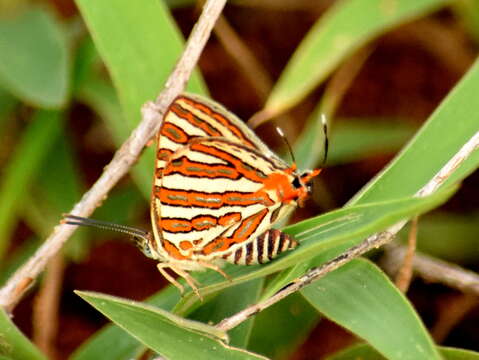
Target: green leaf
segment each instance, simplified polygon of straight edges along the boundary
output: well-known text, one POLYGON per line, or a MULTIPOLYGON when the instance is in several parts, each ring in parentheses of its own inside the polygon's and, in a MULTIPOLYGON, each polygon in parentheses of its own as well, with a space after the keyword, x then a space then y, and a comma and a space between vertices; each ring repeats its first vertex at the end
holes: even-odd
POLYGON ((274 359, 290 359, 293 353, 306 339, 310 332, 319 321, 319 316, 317 312, 299 293, 295 293, 270 307, 255 316, 255 321, 248 349, 274 359))
MULTIPOLYGON (((385 360, 385 358, 373 348, 366 344, 361 344, 357 345, 354 345, 331 356, 327 357, 327 360, 348 360, 352 359, 377 360, 385 360)), ((471 351, 460 349, 444 347, 437 347, 442 356, 442 359, 447 360, 479 360, 479 353, 471 351)))
POLYGON ((479 3, 475 0, 457 0, 451 3, 457 15, 462 21, 466 28, 474 38, 477 44, 479 41, 479 3))
POLYGON ((15 360, 46 360, 46 358, 21 332, 12 322, 7 314, 2 310, 0 310, 0 356, 4 355, 10 359, 15 360))
MULTIPOLYGON (((45 159, 42 163, 42 170, 37 176, 34 183, 29 190, 26 200, 22 205, 22 215, 27 223, 37 234, 41 238, 46 238, 50 233, 53 227, 57 225, 60 219, 62 213, 68 212, 81 197, 80 188, 80 173, 76 166, 76 161, 73 156, 68 137, 62 125, 56 137, 50 140, 52 144, 48 153, 45 159)), ((83 232, 76 232, 68 242, 66 246, 65 253, 71 257, 77 259, 86 253, 87 242, 83 232)))
MULTIPOLYGON (((207 323, 218 323, 223 319, 232 315, 240 311, 246 307, 256 302, 259 298, 260 293, 263 287, 263 279, 255 279, 224 290, 220 294, 191 314, 190 318, 207 323)), ((237 347, 246 348, 253 325, 256 320, 255 318, 251 318, 229 331, 230 344, 237 347)))
POLYGON ((26 194, 25 189, 34 181, 41 164, 45 156, 53 143, 51 140, 56 138, 60 132, 60 126, 61 116, 59 112, 43 111, 39 111, 34 117, 22 137, 9 161, 5 169, 4 174, 0 183, 0 260, 6 250, 10 236, 18 216, 18 211, 22 208, 26 194))
MULTIPOLYGON (((433 256, 456 263, 475 264, 479 258, 479 249, 477 239, 477 225, 479 222, 479 212, 460 215, 456 213, 435 212, 421 218, 418 227, 418 250, 433 256)), ((401 232, 405 240, 407 237, 407 231, 401 232)))
POLYGON ((330 143, 335 145, 331 147, 327 164, 331 166, 360 160, 372 155, 383 154, 393 154, 401 148, 414 134, 416 128, 407 123, 393 120, 387 121, 374 121, 366 119, 340 119, 335 125, 331 134, 330 143))
POLYGON ((158 308, 143 304, 106 295, 89 292, 77 292, 82 298, 146 345, 161 355, 171 359, 186 359, 194 355, 195 359, 259 359, 264 358, 224 344, 220 339, 224 339, 226 334, 212 326, 179 317, 158 308))
MULTIPOLYGON (((89 29, 96 46, 108 69, 116 88, 122 109, 125 122, 118 119, 114 126, 122 127, 129 132, 137 125, 141 117, 140 111, 143 104, 154 99, 162 89, 166 80, 182 51, 182 37, 174 23, 168 10, 162 1, 150 0, 141 0, 133 2, 128 0, 109 1, 87 0, 77 0, 76 2, 89 29)), ((153 174, 154 150, 151 146, 145 150, 134 170, 134 178, 144 192, 151 191, 151 182, 153 174)), ((193 73, 188 88, 191 92, 206 93, 202 80, 197 73, 193 73)))
POLYGON ((67 101, 69 86, 69 60, 68 47, 64 31, 49 12, 38 8, 33 8, 12 19, 3 19, 0 23, 0 83, 7 89, 23 101, 35 106, 45 108, 58 108, 63 106, 67 101))
POLYGON ((384 274, 381 270, 371 263, 363 259, 355 259, 303 289, 301 292, 306 299, 323 314, 337 323, 363 338, 372 346, 389 359, 413 360, 428 359, 441 359, 439 354, 417 314, 404 296, 384 274))
POLYGON ((374 38, 401 24, 429 13, 448 3, 448 0, 406 0, 396 1, 374 0, 365 1, 361 0, 340 0, 319 19, 299 45, 274 87, 265 107, 266 113, 277 114, 293 106, 302 100, 308 93, 325 79, 338 65, 342 61, 374 38))
MULTIPOLYGON (((128 360, 135 357, 143 352, 145 347, 121 328, 113 324, 105 326, 102 330, 97 332, 87 341, 77 348, 70 358, 70 360, 95 360, 100 358, 107 352, 109 356, 109 360, 128 360)), ((147 303, 161 308, 165 310, 171 310, 178 301, 180 297, 178 290, 174 286, 170 285, 159 292, 147 300, 147 303)))
MULTIPOLYGON (((479 103, 475 101, 479 88, 479 62, 478 60, 450 93, 408 144, 389 165, 374 178, 351 200, 348 204, 358 204, 389 199, 397 197, 409 196, 415 193, 428 182, 465 143, 478 131, 479 115, 479 103)), ((445 184, 457 183, 477 168, 479 161, 479 151, 476 151, 455 171, 445 184)))
MULTIPOLYGON (((231 283, 225 280, 218 274, 209 272, 207 278, 199 280, 202 285, 200 291, 203 296, 214 293, 222 289, 241 282, 261 277, 286 268, 292 265, 304 262, 329 250, 345 244, 358 243, 365 237, 373 233, 384 229, 402 219, 411 217, 419 213, 425 212, 444 202, 452 193, 454 189, 450 188, 446 191, 438 192, 431 196, 423 198, 409 198, 354 207, 350 207, 330 212, 288 227, 284 230, 301 242, 299 247, 292 251, 267 264, 247 267, 231 266, 226 267, 226 272, 234 279, 231 283)), ((175 309, 176 313, 183 314, 189 311, 197 302, 197 298, 192 292, 188 292, 182 299, 175 309)))

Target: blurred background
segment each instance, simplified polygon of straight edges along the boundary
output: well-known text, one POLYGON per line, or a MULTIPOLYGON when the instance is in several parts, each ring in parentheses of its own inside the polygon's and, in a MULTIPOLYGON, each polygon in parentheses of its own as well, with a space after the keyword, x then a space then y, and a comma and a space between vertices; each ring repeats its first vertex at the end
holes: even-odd
MULTIPOLYGON (((112 82, 74 2, 69 0, 35 1, 1 0, 0 5, 0 197, 0 279, 2 283, 28 258, 48 235, 63 213, 68 212, 97 178, 139 118, 139 109, 132 122, 125 120, 112 82)), ((273 129, 279 125, 301 155, 300 142, 318 110, 328 114, 330 154, 308 206, 295 212, 293 222, 342 206, 393 158, 465 73, 476 57, 479 43, 479 1, 456 0, 432 6, 409 18, 382 28, 333 68, 302 101, 271 121, 260 124, 256 115, 252 121, 258 135, 278 153, 285 153, 284 144, 273 129)), ((14 310, 14 323, 53 358, 64 359, 90 336, 107 323, 106 319, 72 292, 76 289, 92 290, 142 301, 166 285, 152 260, 146 258, 122 235, 99 230, 82 229, 71 238, 61 254, 54 259, 41 279, 14 310)), ((281 0, 232 0, 228 4, 200 60, 201 85, 215 99, 243 119, 249 119, 262 108, 271 90, 307 33, 335 5, 335 1, 281 0)), ((479 176, 476 172, 467 178, 454 198, 446 205, 419 219, 418 250, 476 271, 479 269, 478 223, 479 215, 479 176)), ((479 351, 479 307, 476 297, 416 278, 407 294, 438 343, 479 351)), ((266 347, 262 329, 255 329, 251 340, 253 349, 277 359, 319 359, 357 341, 355 337, 325 318, 304 324, 293 345, 266 347)), ((154 171, 146 163, 147 177, 134 173, 122 180, 92 217, 149 230, 149 184, 154 171)), ((171 0, 163 2, 180 34, 187 38, 197 18, 199 7, 195 1, 171 0)), ((321 144, 307 160, 297 155, 300 165, 321 166, 321 144)), ((306 301, 292 297, 286 301, 293 317, 298 308, 307 313, 306 301)), ((158 64, 158 71, 168 74, 171 64, 158 64)), ((168 45, 160 41, 154 45, 169 52, 168 45)))

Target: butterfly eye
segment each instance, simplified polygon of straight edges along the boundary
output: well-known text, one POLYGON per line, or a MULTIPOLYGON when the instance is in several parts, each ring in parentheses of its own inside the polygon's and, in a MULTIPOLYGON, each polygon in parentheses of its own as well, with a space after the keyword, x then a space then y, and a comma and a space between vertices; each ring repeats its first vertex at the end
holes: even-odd
POLYGON ((146 257, 152 258, 153 256, 149 245, 147 239, 141 237, 135 236, 133 236, 133 239, 136 245, 142 252, 146 257))
POLYGON ((303 186, 299 178, 300 177, 295 177, 293 181, 292 182, 293 187, 297 189, 303 186))

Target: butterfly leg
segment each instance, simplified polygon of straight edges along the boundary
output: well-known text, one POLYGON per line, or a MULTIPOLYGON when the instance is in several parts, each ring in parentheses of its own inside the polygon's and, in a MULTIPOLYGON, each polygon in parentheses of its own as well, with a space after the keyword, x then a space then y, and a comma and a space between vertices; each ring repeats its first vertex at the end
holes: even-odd
POLYGON ((186 271, 180 268, 175 267, 170 264, 170 269, 180 276, 185 279, 185 280, 195 293, 202 302, 203 298, 200 293, 198 288, 199 282, 195 279, 186 271))
POLYGON ((233 282, 232 281, 231 277, 222 270, 219 266, 203 261, 199 260, 198 263, 203 267, 211 269, 219 273, 226 279, 231 282, 233 282))
POLYGON ((184 287, 169 274, 168 274, 164 268, 166 267, 170 267, 168 263, 160 263, 156 265, 161 274, 171 283, 176 287, 178 288, 182 296, 184 293, 184 287))

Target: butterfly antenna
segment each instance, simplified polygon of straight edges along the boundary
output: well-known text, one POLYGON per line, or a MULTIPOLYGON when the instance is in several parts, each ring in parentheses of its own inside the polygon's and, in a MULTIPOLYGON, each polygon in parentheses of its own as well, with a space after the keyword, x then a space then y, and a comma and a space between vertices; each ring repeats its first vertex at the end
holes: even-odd
POLYGON ((98 228, 124 233, 135 237, 137 236, 147 240, 149 233, 141 229, 109 222, 91 219, 69 214, 65 214, 62 223, 71 225, 86 226, 98 228))
POLYGON ((324 139, 324 149, 323 162, 322 160, 323 165, 326 163, 328 154, 329 144, 328 132, 327 119, 325 114, 323 112, 321 115, 321 120, 323 129, 324 139))
POLYGON ((292 159, 293 164, 296 164, 296 162, 292 148, 287 138, 280 127, 276 127, 276 130, 287 146, 289 152, 292 159))

